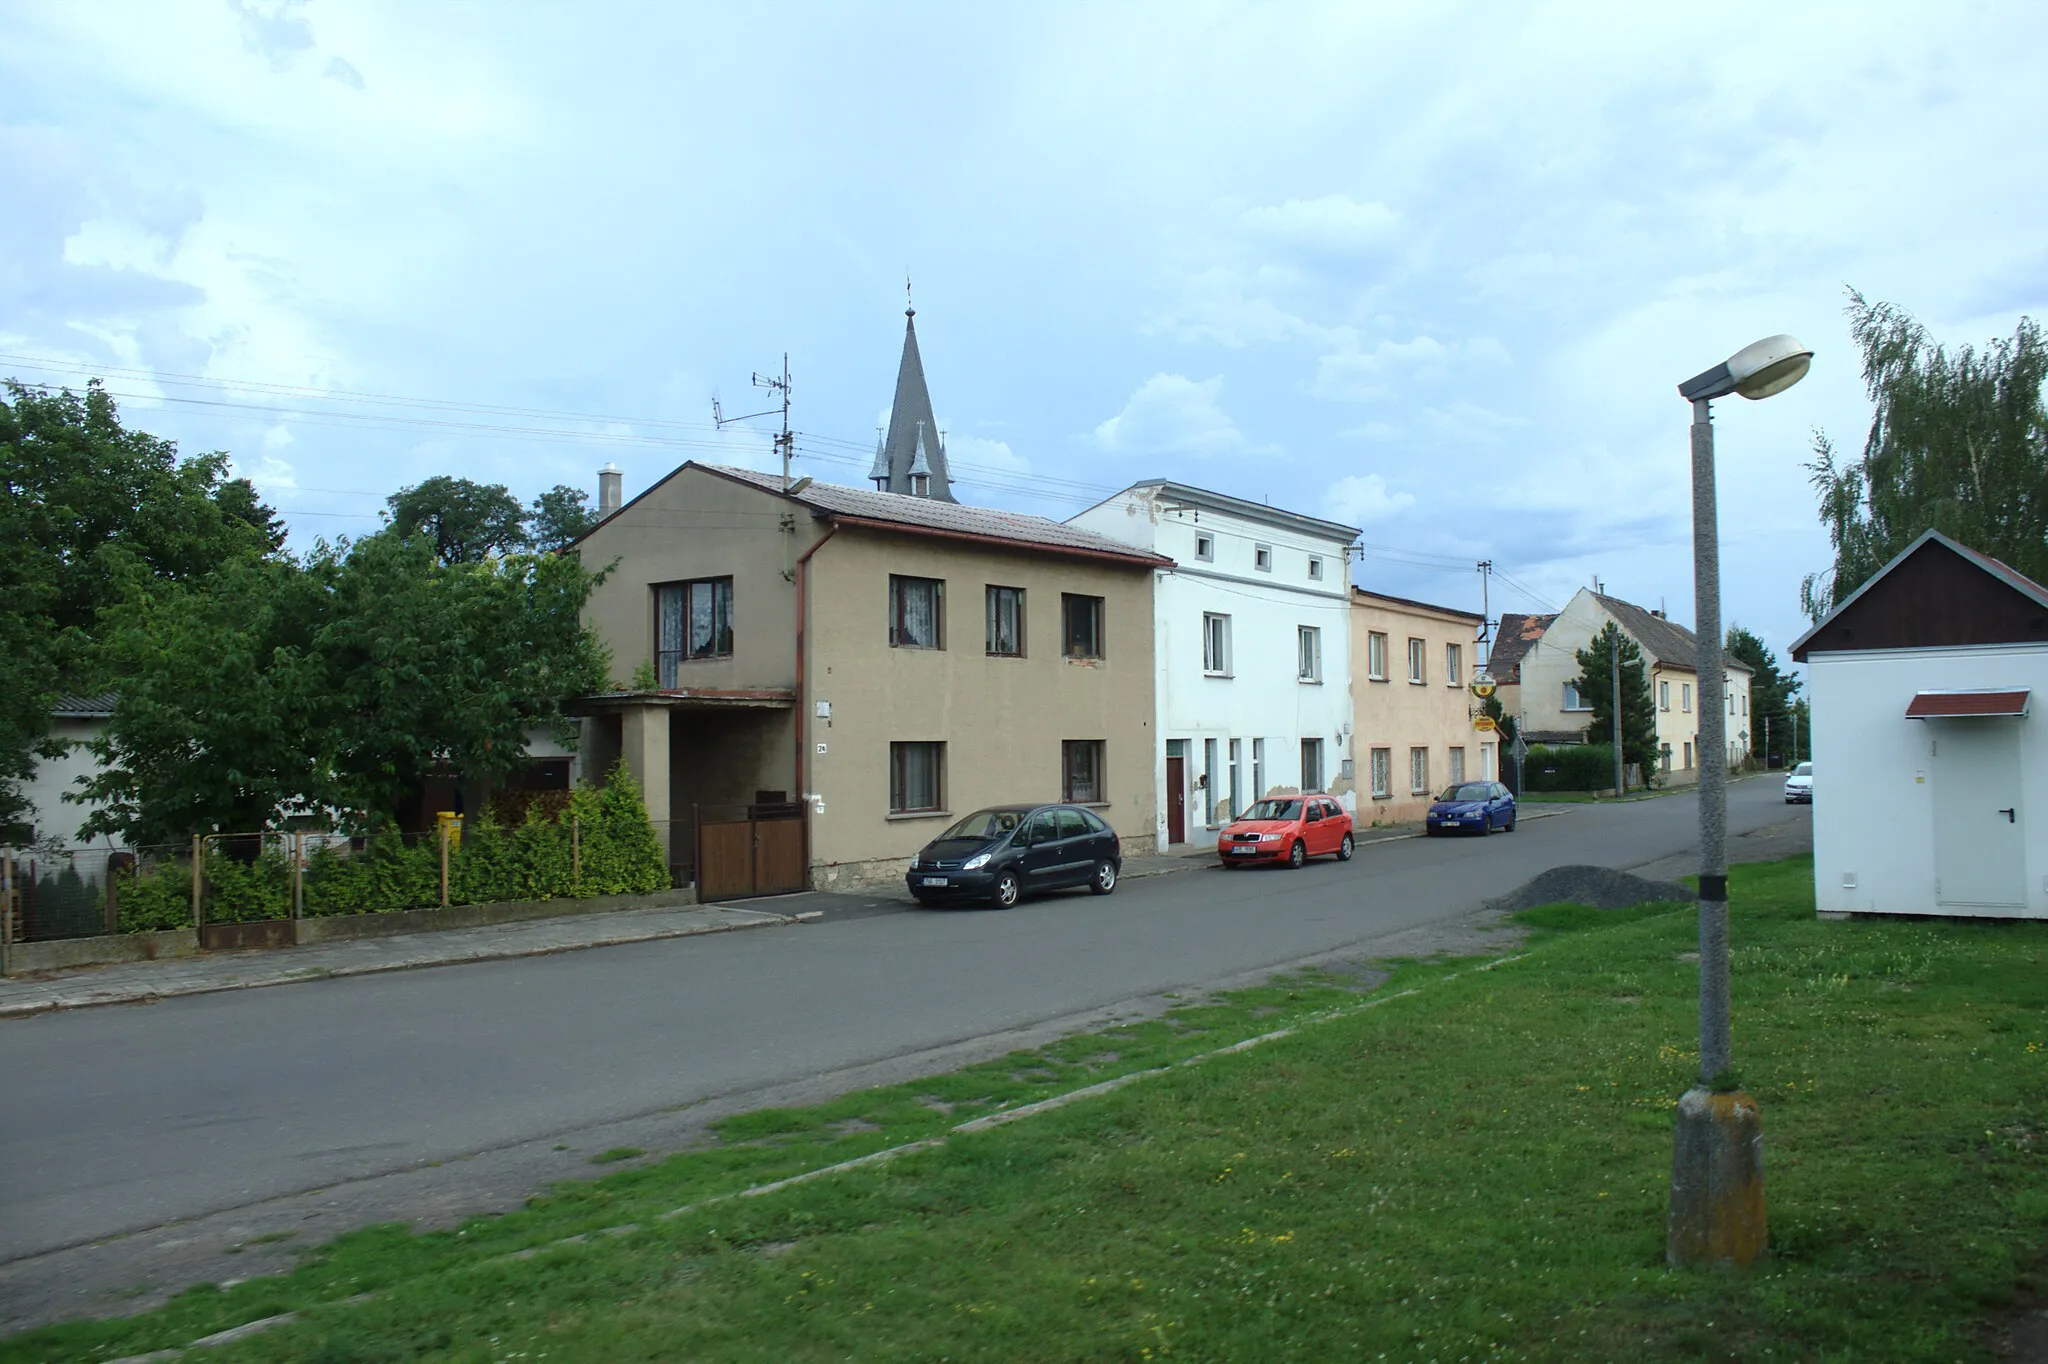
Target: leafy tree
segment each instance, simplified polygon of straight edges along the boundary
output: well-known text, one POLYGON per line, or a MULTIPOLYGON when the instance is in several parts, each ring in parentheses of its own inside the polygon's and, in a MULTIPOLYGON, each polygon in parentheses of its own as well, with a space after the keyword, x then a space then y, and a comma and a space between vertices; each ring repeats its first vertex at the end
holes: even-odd
POLYGON ((123 426, 114 401, 95 380, 84 393, 53 392, 8 381, 0 398, 0 639, 0 825, 19 818, 26 808, 19 785, 33 770, 38 747, 45 751, 50 703, 61 686, 97 687, 97 647, 103 611, 164 586, 198 579, 225 563, 256 559, 274 552, 283 542, 283 529, 246 480, 230 478, 228 455, 217 452, 180 460, 174 443, 123 426))
POLYGON ((551 552, 564 548, 578 539, 597 524, 598 517, 588 506, 588 495, 582 490, 565 485, 558 485, 536 497, 528 516, 531 547, 542 552, 551 552))
POLYGON ((1753 751, 1763 755, 1767 765, 1766 736, 1768 732, 1771 751, 1790 754, 1791 714, 1794 695, 1802 685, 1796 677, 1780 670, 1774 654, 1759 637, 1739 625, 1732 625, 1728 630, 1724 648, 1728 657, 1748 665, 1752 669, 1749 726, 1753 751))
POLYGON ((1609 744, 1613 733, 1613 658, 1619 649, 1622 701, 1622 743, 1624 764, 1638 764, 1644 783, 1655 785, 1660 769, 1660 752, 1655 725, 1655 711, 1647 675, 1639 646, 1610 621, 1585 649, 1575 651, 1581 674, 1576 682, 1580 696, 1592 705, 1593 717, 1586 731, 1587 744, 1609 744))
POLYGON ((490 555, 515 553, 529 547, 524 508, 505 486, 439 475, 405 488, 387 499, 392 532, 402 539, 421 538, 431 544, 443 564, 479 563, 490 555))
POLYGON ((1802 586, 1802 605, 1815 620, 1847 597, 1918 535, 1932 527, 2039 580, 2048 578, 2048 412, 2044 412, 2043 386, 2048 377, 2048 339, 2031 319, 2022 319, 2010 340, 1994 340, 1982 353, 1966 345, 1951 355, 1908 313, 1850 291, 1850 332, 1861 353, 1865 387, 1875 409, 1861 459, 1843 463, 1826 434, 1817 434, 1809 472, 1837 558, 1830 574, 1809 576, 1802 586))

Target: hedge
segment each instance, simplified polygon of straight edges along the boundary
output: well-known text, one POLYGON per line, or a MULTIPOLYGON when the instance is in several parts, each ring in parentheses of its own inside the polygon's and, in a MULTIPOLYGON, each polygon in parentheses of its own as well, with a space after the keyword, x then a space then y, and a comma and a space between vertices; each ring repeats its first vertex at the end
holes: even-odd
POLYGON ((1532 745, 1522 764, 1523 789, 1532 792, 1576 792, 1612 789, 1614 785, 1613 746, 1606 744, 1581 745, 1532 745))

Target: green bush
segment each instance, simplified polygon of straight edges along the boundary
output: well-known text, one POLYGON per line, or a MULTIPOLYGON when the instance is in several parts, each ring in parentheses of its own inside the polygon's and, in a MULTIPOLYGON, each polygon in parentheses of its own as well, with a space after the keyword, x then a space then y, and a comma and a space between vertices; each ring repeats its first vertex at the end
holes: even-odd
POLYGON ((430 837, 410 841, 393 829, 373 834, 362 849, 352 851, 324 844, 309 856, 304 881, 304 912, 308 917, 396 911, 436 906, 440 903, 438 843, 430 837))
POLYGON ((268 847, 252 861, 244 862, 217 847, 209 847, 205 858, 205 920, 210 923, 239 923, 291 917, 291 869, 289 856, 282 847, 268 847))
POLYGON ((1524 789, 1531 792, 1577 792, 1610 789, 1614 786, 1613 748, 1606 744, 1581 745, 1532 745, 1522 765, 1524 789))
POLYGON ((192 927, 191 884, 191 862, 168 861, 146 870, 120 870, 115 873, 119 929, 123 933, 172 930, 192 927))

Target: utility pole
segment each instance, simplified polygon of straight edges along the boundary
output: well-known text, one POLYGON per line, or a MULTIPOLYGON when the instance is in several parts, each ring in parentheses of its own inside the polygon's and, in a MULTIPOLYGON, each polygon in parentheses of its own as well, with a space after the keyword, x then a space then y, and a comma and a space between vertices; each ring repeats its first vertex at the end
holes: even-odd
POLYGON ((1795 707, 1791 712, 1792 736, 1790 760, 1793 765, 1797 765, 1799 752, 1798 729, 1798 713, 1795 707))
POLYGON ((1771 764, 1770 732, 1771 722, 1770 717, 1767 713, 1764 718, 1764 747, 1765 771, 1769 771, 1771 764))
POLYGON ((1482 578, 1482 621, 1477 642, 1483 646, 1479 667, 1480 672, 1487 673, 1490 669, 1491 635, 1493 622, 1490 615, 1489 599, 1490 575, 1493 565, 1490 560, 1479 561, 1476 567, 1482 578))

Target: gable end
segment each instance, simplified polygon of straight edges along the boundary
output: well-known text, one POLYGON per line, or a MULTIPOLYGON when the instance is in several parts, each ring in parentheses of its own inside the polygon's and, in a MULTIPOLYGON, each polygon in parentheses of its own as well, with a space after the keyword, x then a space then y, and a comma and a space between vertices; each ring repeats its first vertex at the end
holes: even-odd
POLYGON ((1799 641, 1791 652, 1795 661, 1806 662, 1808 653, 2048 642, 2048 606, 1939 536, 1929 535, 1799 641))

